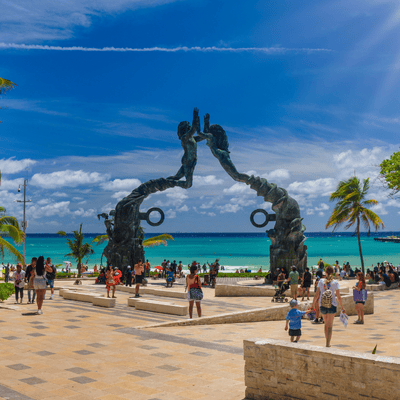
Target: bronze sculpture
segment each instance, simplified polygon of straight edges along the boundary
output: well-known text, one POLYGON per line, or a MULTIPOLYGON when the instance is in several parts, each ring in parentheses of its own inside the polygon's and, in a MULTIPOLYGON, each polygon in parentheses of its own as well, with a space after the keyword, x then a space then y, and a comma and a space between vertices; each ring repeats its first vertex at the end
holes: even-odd
POLYGON ((103 253, 107 259, 107 263, 118 267, 122 270, 128 265, 133 265, 140 260, 144 260, 144 253, 139 229, 141 220, 147 220, 151 225, 156 226, 162 223, 164 213, 159 209, 154 209, 161 214, 161 220, 157 223, 150 223, 149 216, 151 210, 147 213, 140 213, 139 208, 145 198, 153 193, 175 187, 187 189, 192 186, 194 170, 197 162, 197 143, 205 139, 212 153, 218 160, 225 171, 236 181, 245 183, 267 202, 272 203, 272 209, 276 215, 269 215, 263 210, 255 210, 251 216, 251 223, 257 227, 263 227, 270 221, 276 220, 274 228, 267 231, 268 236, 271 240, 270 253, 270 269, 274 273, 276 269, 283 267, 287 269, 294 264, 301 273, 307 264, 307 248, 304 244, 306 239, 303 233, 305 229, 300 214, 300 209, 296 200, 289 196, 286 190, 268 182, 265 178, 257 177, 238 172, 230 157, 228 138, 223 128, 219 125, 209 125, 210 114, 205 114, 203 133, 200 129, 200 123, 197 107, 193 112, 193 120, 192 125, 186 121, 181 122, 178 127, 177 133, 184 150, 182 165, 175 176, 151 180, 142 184, 134 190, 117 204, 115 211, 110 211, 111 221, 106 214, 98 215, 104 217, 109 241, 103 253), (266 216, 265 224, 256 224, 253 219, 256 212, 263 212, 266 216))

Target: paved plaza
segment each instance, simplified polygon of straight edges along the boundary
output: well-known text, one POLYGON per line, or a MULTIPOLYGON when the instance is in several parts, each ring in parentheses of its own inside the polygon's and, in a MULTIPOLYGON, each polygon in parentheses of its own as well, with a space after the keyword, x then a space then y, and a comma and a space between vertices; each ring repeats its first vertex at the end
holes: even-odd
MULTIPOLYGON (((245 398, 243 347, 243 339, 258 338, 288 339, 283 321, 237 324, 165 327, 153 327, 157 324, 182 319, 176 316, 136 310, 127 306, 128 294, 117 292, 117 307, 109 309, 96 307, 91 304, 62 299, 56 292, 54 300, 45 300, 43 315, 34 315, 35 305, 14 305, 12 297, 0 306, 1 349, 0 382, 0 399, 28 400, 33 399, 99 399, 103 400, 138 399, 156 400, 161 399, 196 399, 241 400, 245 398)), ((398 341, 399 327, 396 319, 399 308, 400 290, 375 293, 375 314, 365 316, 365 325, 353 325, 354 317, 350 317, 350 324, 347 329, 335 318, 332 347, 371 353, 376 343, 378 347, 377 354, 400 357, 400 345, 398 341)), ((202 303, 204 316, 271 306, 270 298, 214 298, 212 289, 205 289, 205 299, 202 303)), ((303 319, 303 333, 301 342, 324 346, 323 325, 315 325, 303 319)), ((102 287, 87 285, 86 290, 105 291, 102 287)), ((185 300, 172 299, 177 304, 185 300)), ((156 298, 146 294, 144 298, 156 298)), ((184 290, 178 286, 173 290, 184 290)))

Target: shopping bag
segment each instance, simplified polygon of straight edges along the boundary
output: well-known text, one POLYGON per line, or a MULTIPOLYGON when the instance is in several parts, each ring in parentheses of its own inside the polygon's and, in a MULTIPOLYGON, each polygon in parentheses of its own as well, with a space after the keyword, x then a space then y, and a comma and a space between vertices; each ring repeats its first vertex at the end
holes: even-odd
POLYGON ((353 289, 353 300, 356 302, 365 302, 367 299, 367 290, 363 289, 360 291, 353 289))
POLYGON ((348 318, 347 314, 342 311, 341 310, 340 316, 340 320, 343 324, 345 328, 347 328, 349 316, 348 318))

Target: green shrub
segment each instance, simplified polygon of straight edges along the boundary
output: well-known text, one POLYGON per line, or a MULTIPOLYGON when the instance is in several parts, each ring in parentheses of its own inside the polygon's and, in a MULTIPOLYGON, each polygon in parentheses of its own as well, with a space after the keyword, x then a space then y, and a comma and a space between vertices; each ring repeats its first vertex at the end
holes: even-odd
POLYGON ((7 300, 13 293, 14 295, 15 289, 14 284, 10 283, 1 283, 0 286, 0 300, 2 301, 7 300))

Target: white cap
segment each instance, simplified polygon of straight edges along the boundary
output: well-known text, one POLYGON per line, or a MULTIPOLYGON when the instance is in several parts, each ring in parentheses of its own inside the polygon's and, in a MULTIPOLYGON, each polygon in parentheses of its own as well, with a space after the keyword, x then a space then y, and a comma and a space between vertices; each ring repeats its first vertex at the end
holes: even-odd
POLYGON ((131 266, 127 266, 127 269, 131 269, 131 266))

